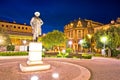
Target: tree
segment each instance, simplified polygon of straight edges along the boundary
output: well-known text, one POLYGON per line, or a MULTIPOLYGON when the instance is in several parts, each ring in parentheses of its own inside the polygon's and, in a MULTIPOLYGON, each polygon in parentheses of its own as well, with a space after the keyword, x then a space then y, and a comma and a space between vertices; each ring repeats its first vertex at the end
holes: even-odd
MULTIPOLYGON (((102 29, 98 31, 94 34, 94 38, 93 36, 96 46, 96 48, 101 48, 99 49, 103 48, 103 43, 101 41, 101 37, 103 36, 107 36, 105 30, 102 29)), ((108 41, 107 40, 107 42, 108 42, 108 41)))
POLYGON ((119 45, 120 47, 120 27, 111 26, 106 32, 109 37, 109 40, 108 47, 112 49, 116 49, 119 45))
POLYGON ((120 27, 110 26, 110 28, 106 30, 100 29, 102 30, 100 30, 94 34, 94 38, 97 48, 102 48, 103 47, 103 43, 100 41, 100 37, 105 36, 107 36, 108 39, 107 39, 106 43, 105 43, 108 48, 112 49, 116 49, 120 44, 120 27))
POLYGON ((83 42, 81 44, 82 47, 86 49, 90 48, 90 43, 85 39, 83 39, 83 42))
POLYGON ((6 33, 4 29, 0 28, 0 46, 6 46, 12 43, 11 42, 9 35, 7 34, 6 33))
POLYGON ((48 33, 44 36, 41 38, 41 40, 43 44, 44 47, 48 49, 53 48, 55 46, 60 46, 65 43, 66 39, 64 33, 57 30, 55 30, 53 31, 48 33))

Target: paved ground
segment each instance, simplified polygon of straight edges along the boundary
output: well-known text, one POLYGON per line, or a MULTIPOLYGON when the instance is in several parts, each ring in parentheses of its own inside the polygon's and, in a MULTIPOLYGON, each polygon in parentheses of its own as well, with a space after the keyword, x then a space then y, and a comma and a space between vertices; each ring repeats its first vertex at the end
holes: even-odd
POLYGON ((19 65, 18 64, 26 61, 27 60, 26 58, 12 59, 7 59, 2 57, 2 59, 0 56, 0 80, 30 80, 30 76, 35 75, 37 75, 43 77, 39 80, 71 80, 76 77, 79 76, 80 72, 80 71, 77 67, 70 65, 69 69, 68 69, 67 65, 63 65, 58 63, 62 62, 66 62, 74 64, 79 66, 79 65, 84 67, 88 69, 91 72, 92 76, 90 80, 120 80, 120 60, 109 58, 104 58, 94 57, 94 58, 90 60, 80 59, 61 59, 45 58, 42 60, 53 65, 53 70, 57 72, 58 71, 59 72, 62 74, 63 73, 65 73, 64 78, 57 79, 53 79, 50 77, 51 71, 52 70, 48 70, 47 74, 46 74, 43 72, 39 73, 41 72, 23 73, 21 73, 19 69, 19 65), (63 71, 65 72, 60 72, 61 69, 65 69, 63 71), (55 67, 58 67, 57 71, 55 69, 55 67), (47 78, 45 78, 45 76, 50 76, 47 78), (60 65, 55 65, 58 64, 59 64, 60 65), (50 62, 53 61, 52 63, 50 62), (71 68, 71 71, 68 70, 70 70, 71 68), (56 63, 53 63, 54 62, 56 63), (17 75, 18 74, 20 75, 17 75), (46 79, 43 79, 44 78, 46 79))
POLYGON ((120 60, 108 58, 101 58, 95 57, 97 58, 94 58, 90 60, 82 60, 68 59, 64 60, 66 59, 62 60, 58 60, 61 61, 70 62, 71 63, 83 66, 84 67, 85 67, 91 71, 92 75, 91 80, 120 80, 120 60))

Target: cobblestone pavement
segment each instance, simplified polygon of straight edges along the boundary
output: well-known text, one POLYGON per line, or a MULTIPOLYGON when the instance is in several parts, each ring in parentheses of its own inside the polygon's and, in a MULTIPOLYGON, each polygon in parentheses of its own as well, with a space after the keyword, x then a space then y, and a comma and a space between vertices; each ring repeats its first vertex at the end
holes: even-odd
MULTIPOLYGON (((82 66, 88 69, 91 73, 91 75, 92 75, 90 80, 120 80, 120 60, 110 58, 94 57, 94 58, 89 60, 85 59, 73 59, 69 58, 71 59, 61 58, 63 59, 57 58, 43 58, 43 61, 47 63, 50 63, 52 65, 52 69, 49 70, 44 72, 45 71, 38 72, 40 71, 36 72, 22 73, 19 68, 19 64, 27 61, 27 58, 26 57, 22 58, 17 57, 19 58, 18 59, 16 58, 7 59, 2 57, 0 57, 0 80, 30 80, 31 76, 35 75, 38 76, 39 76, 39 80, 72 80, 79 76, 81 74, 81 70, 77 67, 72 65, 67 64, 63 64, 65 65, 61 64, 64 62, 67 63, 66 62, 71 64, 71 63, 78 66, 82 66), (58 79, 53 79, 51 76, 51 74, 54 72, 59 72, 60 76, 60 78, 58 79), (67 65, 68 65, 70 66, 68 67, 67 65), (57 70, 56 68, 57 66, 57 70), (62 68, 62 72, 61 70, 62 68), (61 76, 62 74, 62 78, 61 76)), ((79 80, 78 78, 77 80, 79 80)))

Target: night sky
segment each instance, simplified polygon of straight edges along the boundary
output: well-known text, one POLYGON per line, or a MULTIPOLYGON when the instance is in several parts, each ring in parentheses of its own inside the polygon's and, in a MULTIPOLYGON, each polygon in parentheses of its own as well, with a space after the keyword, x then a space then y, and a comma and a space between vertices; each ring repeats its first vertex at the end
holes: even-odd
POLYGON ((76 19, 80 18, 83 19, 88 19, 99 22, 106 24, 110 22, 112 20, 116 20, 117 17, 120 17, 120 1, 118 0, 0 0, 0 18, 1 20, 12 21, 16 21, 16 23, 20 23, 21 24, 26 23, 29 25, 30 25, 29 23, 31 19, 34 15, 34 12, 39 11, 41 14, 41 16, 40 16, 44 23, 42 27, 42 32, 45 33, 49 32, 53 30, 58 30, 63 31, 65 25, 76 19))

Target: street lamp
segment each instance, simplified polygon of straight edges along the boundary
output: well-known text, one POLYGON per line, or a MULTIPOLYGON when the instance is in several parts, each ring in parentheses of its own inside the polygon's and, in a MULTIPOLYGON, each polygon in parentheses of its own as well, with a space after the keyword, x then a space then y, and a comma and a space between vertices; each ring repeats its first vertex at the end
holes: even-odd
POLYGON ((107 37, 105 36, 103 37, 101 37, 101 41, 104 45, 103 47, 105 50, 105 44, 107 40, 107 37))
POLYGON ((2 39, 4 39, 3 36, 0 36, 0 45, 3 44, 4 40, 2 39))
POLYGON ((3 41, 0 37, 0 43, 4 42, 3 41))
POLYGON ((71 49, 72 42, 73 41, 69 41, 68 43, 70 46, 71 49))
POLYGON ((104 46, 103 45, 102 55, 104 55, 104 57, 106 53, 105 50, 105 46, 107 39, 107 38, 108 37, 104 36, 102 37, 101 38, 101 42, 102 42, 104 46))
POLYGON ((87 34, 87 35, 90 40, 90 53, 92 50, 91 46, 92 40, 91 42, 92 35, 91 34, 87 34))
POLYGON ((82 43, 85 41, 82 39, 77 43, 81 45, 81 53, 82 51, 82 43))
POLYGON ((88 38, 91 39, 92 37, 92 35, 91 34, 87 34, 88 38))
POLYGON ((83 40, 82 38, 79 42, 80 46, 81 44, 82 46, 83 40))
POLYGON ((25 40, 23 40, 24 48, 24 52, 25 50, 25 44, 28 42, 25 40))

